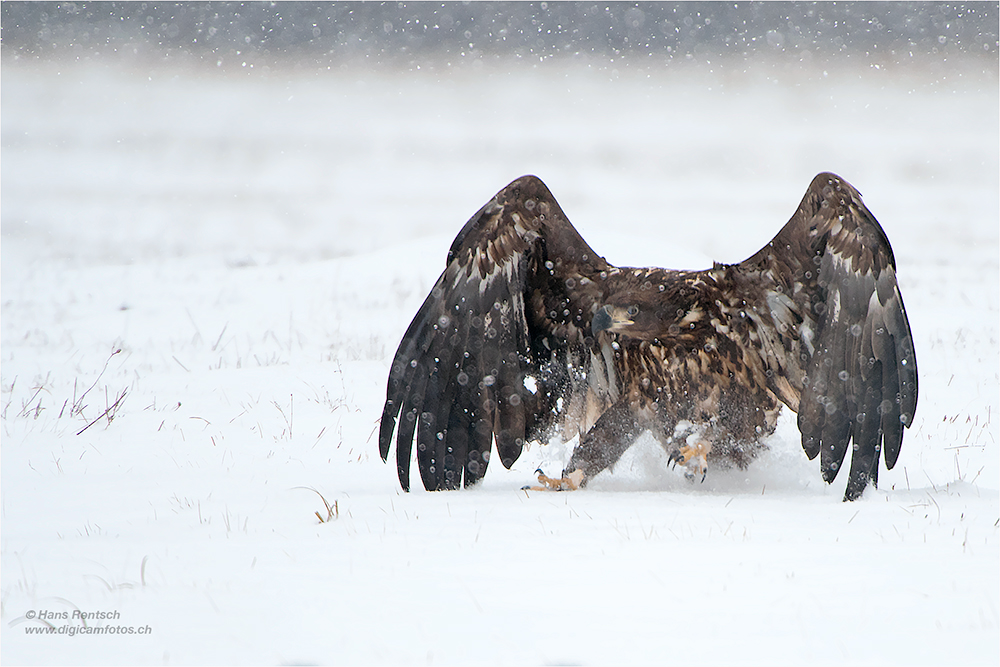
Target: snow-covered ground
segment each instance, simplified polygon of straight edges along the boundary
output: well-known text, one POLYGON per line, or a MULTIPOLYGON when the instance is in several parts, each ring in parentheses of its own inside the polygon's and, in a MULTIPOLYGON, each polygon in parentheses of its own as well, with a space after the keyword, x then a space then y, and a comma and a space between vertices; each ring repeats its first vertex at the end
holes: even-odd
POLYGON ((7 57, 2 70, 2 648, 4 664, 649 664, 997 664, 1000 654, 998 387, 998 211, 1000 99, 995 67, 984 73, 979 61, 912 68, 796 68, 763 65, 617 66, 578 62, 411 72, 273 70, 221 74, 157 66, 17 62, 7 57), (461 492, 403 494, 374 442, 389 362, 401 334, 443 265, 448 245, 465 220, 506 183, 525 172, 542 176, 585 238, 613 263, 701 268, 712 259, 738 262, 765 244, 790 215, 815 172, 834 170, 859 188, 893 244, 920 367, 920 403, 897 466, 857 503, 840 503, 845 479, 828 488, 799 448, 793 416, 785 416, 767 454, 748 471, 712 471, 703 485, 685 483, 651 442, 639 441, 614 470, 581 492, 552 494, 519 491, 538 464, 557 470, 568 450, 535 444, 509 472, 493 466, 481 487, 461 492), (74 611, 117 613, 86 627, 132 627, 137 634, 67 635, 74 611), (50 626, 65 634, 27 634, 50 626))

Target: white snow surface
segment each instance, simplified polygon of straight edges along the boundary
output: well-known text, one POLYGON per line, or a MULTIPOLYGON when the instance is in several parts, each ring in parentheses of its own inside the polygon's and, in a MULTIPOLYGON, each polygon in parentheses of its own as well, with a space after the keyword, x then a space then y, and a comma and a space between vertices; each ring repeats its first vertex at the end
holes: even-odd
POLYGON ((7 58, 2 69, 2 656, 5 664, 994 664, 1000 661, 998 387, 999 82, 976 61, 947 67, 795 68, 761 65, 599 66, 554 60, 541 65, 410 72, 288 69, 223 74, 165 66, 18 62, 7 58), (812 176, 834 170, 859 188, 893 245, 919 363, 920 403, 897 465, 856 503, 842 503, 844 475, 828 487, 800 449, 793 415, 785 414, 767 452, 748 470, 711 470, 704 484, 688 484, 648 438, 582 492, 522 492, 538 465, 555 474, 569 455, 569 444, 533 444, 509 472, 495 464, 477 489, 432 493, 400 491, 393 466, 379 460, 376 434, 391 357, 406 326, 443 266, 448 246, 465 221, 501 187, 526 172, 541 176, 590 245, 616 264, 692 268, 744 259, 765 244, 793 212, 812 176), (85 626, 148 629, 144 634, 32 635, 28 628, 84 627, 73 611, 118 613, 85 626))

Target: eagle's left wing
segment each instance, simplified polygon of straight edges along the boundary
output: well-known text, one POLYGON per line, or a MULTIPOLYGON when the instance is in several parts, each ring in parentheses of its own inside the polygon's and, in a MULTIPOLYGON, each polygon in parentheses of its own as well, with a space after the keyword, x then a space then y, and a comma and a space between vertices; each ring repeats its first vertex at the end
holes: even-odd
POLYGON ((611 267, 581 239, 541 180, 527 175, 509 184, 467 222, 449 250, 447 265, 405 333, 392 363, 379 435, 380 455, 387 460, 395 429, 397 469, 401 486, 408 490, 411 449, 416 435, 418 468, 427 490, 450 489, 474 483, 485 473, 494 439, 502 463, 508 468, 519 455, 525 440, 543 429, 558 416, 555 402, 572 390, 572 366, 582 355, 592 316, 599 301, 599 274, 611 267))
POLYGON ((894 256, 883 229, 862 202, 859 192, 835 174, 823 173, 815 177, 793 217, 765 248, 735 267, 749 315, 756 326, 751 339, 760 355, 771 391, 797 412, 803 447, 810 459, 819 454, 825 481, 836 478, 850 442, 854 443, 845 500, 859 497, 869 482, 876 483, 881 450, 888 469, 893 467, 899 454, 904 428, 912 424, 917 401, 917 371, 911 332, 896 278, 894 256))

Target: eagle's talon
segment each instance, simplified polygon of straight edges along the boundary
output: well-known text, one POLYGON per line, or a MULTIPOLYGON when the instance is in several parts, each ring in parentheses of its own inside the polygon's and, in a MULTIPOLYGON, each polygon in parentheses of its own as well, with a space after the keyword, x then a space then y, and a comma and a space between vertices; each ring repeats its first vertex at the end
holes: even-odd
POLYGON ((707 476, 707 457, 712 448, 710 440, 699 439, 692 444, 679 447, 670 454, 668 461, 676 468, 678 462, 685 467, 684 477, 690 482, 694 482, 696 475, 700 473, 702 484, 707 476))
POLYGON ((583 471, 579 469, 567 474, 565 471, 561 478, 551 478, 544 474, 539 467, 536 473, 540 486, 526 486, 521 488, 528 490, 545 491, 571 491, 579 489, 583 483, 584 475, 583 471))

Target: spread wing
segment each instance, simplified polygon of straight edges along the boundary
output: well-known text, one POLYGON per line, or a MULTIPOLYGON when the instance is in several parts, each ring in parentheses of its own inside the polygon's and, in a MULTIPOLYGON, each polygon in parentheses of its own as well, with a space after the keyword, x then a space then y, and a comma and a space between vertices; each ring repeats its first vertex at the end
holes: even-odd
POLYGON ((559 399, 572 390, 574 365, 584 358, 584 340, 599 299, 598 275, 609 266, 581 239, 541 180, 527 175, 509 184, 467 222, 449 250, 447 265, 402 338, 391 367, 379 436, 380 455, 387 460, 395 429, 397 470, 402 487, 408 490, 411 448, 415 440, 420 477, 427 490, 449 489, 474 483, 485 474, 493 441, 503 464, 508 468, 520 454, 524 441, 548 427, 558 414, 559 399))
POLYGON ((793 217, 766 247, 737 267, 748 279, 746 289, 757 331, 757 347, 763 360, 770 389, 797 413, 803 448, 811 459, 819 453, 825 481, 832 481, 840 470, 849 442, 854 442, 846 500, 858 498, 869 482, 877 483, 879 452, 883 451, 886 467, 892 469, 899 454, 904 426, 911 425, 917 402, 917 369, 909 323, 896 280, 894 256, 883 229, 864 205, 857 190, 834 174, 824 173, 815 177, 793 217))

